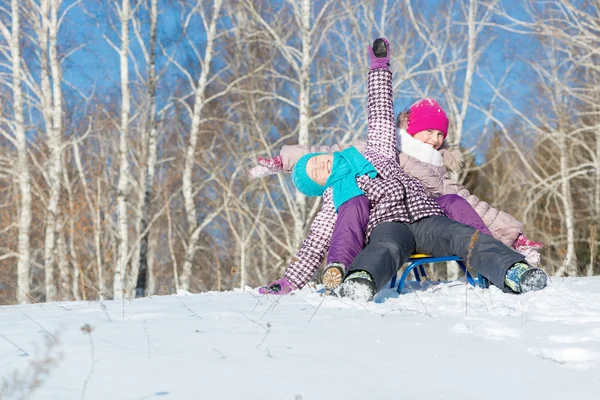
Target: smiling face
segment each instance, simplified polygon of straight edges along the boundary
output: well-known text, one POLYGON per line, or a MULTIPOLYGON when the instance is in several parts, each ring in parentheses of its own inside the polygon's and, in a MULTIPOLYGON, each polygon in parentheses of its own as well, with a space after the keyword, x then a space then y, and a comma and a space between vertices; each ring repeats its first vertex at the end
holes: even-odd
POLYGON ((440 148, 442 144, 444 139, 444 135, 442 131, 434 129, 428 129, 415 133, 412 137, 424 143, 432 146, 436 150, 440 148))
POLYGON ((333 160, 333 156, 329 154, 320 154, 310 158, 306 165, 306 172, 308 176, 316 183, 322 186, 324 186, 331 173, 332 166, 333 160))

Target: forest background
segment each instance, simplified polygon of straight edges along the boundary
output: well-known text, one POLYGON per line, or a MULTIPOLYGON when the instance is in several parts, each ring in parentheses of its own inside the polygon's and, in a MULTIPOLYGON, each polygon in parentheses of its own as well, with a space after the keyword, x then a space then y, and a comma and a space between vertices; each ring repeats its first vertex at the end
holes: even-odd
MULTIPOLYGON (((0 15, 0 304, 79 299, 129 298, 144 295, 220 290, 264 284, 280 275, 299 247, 321 203, 296 193, 287 175, 252 180, 246 175, 258 156, 274 156, 284 144, 331 144, 365 137, 367 125, 366 100, 367 48, 375 37, 385 36, 391 41, 395 107, 397 113, 425 95, 435 97, 447 111, 451 122, 449 141, 461 147, 468 164, 456 177, 475 195, 524 222, 526 236, 545 244, 541 261, 552 276, 598 275, 597 237, 600 201, 600 2, 581 0, 454 0, 448 1, 252 0, 1 0, 0 15)), ((455 278, 457 271, 449 265, 447 277, 455 278)))

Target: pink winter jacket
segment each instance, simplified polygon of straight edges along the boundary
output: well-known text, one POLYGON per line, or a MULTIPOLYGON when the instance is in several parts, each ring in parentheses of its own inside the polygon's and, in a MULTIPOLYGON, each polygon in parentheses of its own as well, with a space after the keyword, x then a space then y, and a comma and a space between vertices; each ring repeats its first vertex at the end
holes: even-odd
MULTIPOLYGON (((494 237, 510 247, 515 241, 519 234, 523 232, 523 227, 521 223, 509 214, 492 207, 486 202, 473 195, 463 186, 450 178, 448 171, 459 172, 463 164, 462 154, 457 148, 446 148, 440 150, 443 160, 443 165, 435 165, 426 161, 422 161, 403 152, 397 151, 399 164, 406 173, 421 181, 424 187, 431 197, 436 197, 448 194, 457 194, 467 200, 481 218, 494 237)), ((361 152, 365 149, 366 141, 355 141, 350 144, 335 144, 331 146, 315 146, 311 147, 300 145, 284 145, 280 153, 285 173, 290 173, 298 159, 307 153, 316 152, 329 152, 340 151, 351 146, 355 147, 361 152)))

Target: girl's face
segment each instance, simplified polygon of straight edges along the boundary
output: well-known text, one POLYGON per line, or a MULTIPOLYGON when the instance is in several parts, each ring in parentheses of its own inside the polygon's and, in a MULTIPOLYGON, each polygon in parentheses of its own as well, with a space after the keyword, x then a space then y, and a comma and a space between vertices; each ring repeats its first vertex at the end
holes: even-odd
POLYGON ((324 186, 331 173, 331 171, 333 160, 333 155, 327 154, 322 154, 311 157, 307 163, 306 168, 307 175, 316 183, 322 186, 324 186))
POLYGON ((428 130, 424 130, 417 133, 413 135, 414 138, 424 143, 432 146, 436 150, 440 148, 443 142, 444 138, 444 134, 440 130, 430 129, 428 130))

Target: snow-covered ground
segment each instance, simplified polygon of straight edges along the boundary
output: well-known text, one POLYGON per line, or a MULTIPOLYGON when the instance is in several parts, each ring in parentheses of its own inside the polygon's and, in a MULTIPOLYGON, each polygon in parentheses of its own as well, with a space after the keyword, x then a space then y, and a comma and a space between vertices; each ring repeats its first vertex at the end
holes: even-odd
POLYGON ((361 303, 320 295, 309 288, 287 297, 261 296, 254 290, 179 296, 162 296, 122 302, 68 302, 0 307, 0 381, 7 399, 18 398, 34 378, 40 380, 39 388, 24 398, 45 399, 346 399, 600 399, 600 278, 557 279, 544 291, 520 296, 504 294, 495 288, 487 290, 469 288, 459 281, 423 288, 412 286, 400 297, 392 290, 382 291, 372 303, 361 303), (50 334, 58 339, 53 346, 50 334))

